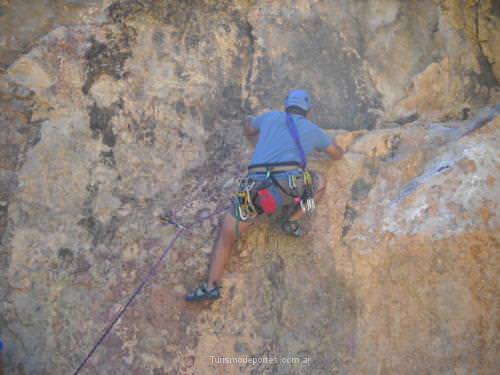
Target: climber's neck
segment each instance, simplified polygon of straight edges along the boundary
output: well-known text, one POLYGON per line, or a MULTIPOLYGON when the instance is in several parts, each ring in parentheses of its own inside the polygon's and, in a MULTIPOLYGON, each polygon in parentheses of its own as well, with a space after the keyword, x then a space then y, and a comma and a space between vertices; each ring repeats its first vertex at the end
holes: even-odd
POLYGON ((292 114, 296 114, 301 116, 306 117, 308 112, 304 110, 301 108, 295 106, 291 106, 291 107, 286 108, 286 112, 292 114))

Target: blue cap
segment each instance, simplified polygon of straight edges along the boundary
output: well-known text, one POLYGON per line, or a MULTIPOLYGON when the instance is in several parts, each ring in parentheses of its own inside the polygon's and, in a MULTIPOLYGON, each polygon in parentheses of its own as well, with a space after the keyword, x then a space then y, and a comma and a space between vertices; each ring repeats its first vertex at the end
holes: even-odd
POLYGON ((0 339, 0 352, 2 352, 3 347, 3 343, 0 339))
POLYGON ((295 106, 300 108, 306 111, 309 111, 311 107, 310 98, 309 94, 307 91, 303 90, 291 90, 288 94, 287 98, 285 100, 284 104, 285 108, 292 107, 290 106, 295 106))

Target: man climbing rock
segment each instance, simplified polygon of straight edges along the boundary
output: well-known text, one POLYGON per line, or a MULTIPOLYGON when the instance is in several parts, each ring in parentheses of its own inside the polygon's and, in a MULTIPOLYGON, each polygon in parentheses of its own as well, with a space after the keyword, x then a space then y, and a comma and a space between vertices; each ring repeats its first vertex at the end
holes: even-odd
POLYGON ((258 135, 257 144, 249 165, 247 177, 240 180, 238 191, 232 201, 230 212, 226 213, 212 250, 207 281, 203 281, 194 291, 186 296, 186 300, 190 302, 218 298, 221 278, 237 237, 245 233, 253 222, 264 214, 278 217, 283 231, 293 236, 300 237, 306 233, 298 221, 304 213, 311 214, 325 189, 326 183, 323 177, 306 169, 306 157, 313 150, 323 151, 335 161, 343 157, 343 150, 319 127, 306 118, 311 106, 309 93, 303 90, 291 90, 284 102, 285 111, 269 111, 257 117, 248 118, 244 124, 244 134, 249 137, 258 135))

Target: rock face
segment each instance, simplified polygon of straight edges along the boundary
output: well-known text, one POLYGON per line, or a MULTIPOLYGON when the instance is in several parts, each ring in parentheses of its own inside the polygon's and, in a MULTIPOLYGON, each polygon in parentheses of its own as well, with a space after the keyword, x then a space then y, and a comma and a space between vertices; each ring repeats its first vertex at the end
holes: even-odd
POLYGON ((22 2, 0 1, 0 120, 0 301, 0 337, 5 344, 3 360, 8 374, 63 374, 72 372, 107 324, 147 272, 175 230, 158 222, 156 214, 167 209, 179 222, 189 222, 226 205, 237 176, 244 172, 252 148, 240 131, 244 115, 280 107, 288 88, 309 88, 315 101, 311 119, 334 133, 339 144, 348 150, 344 160, 332 164, 318 157, 311 164, 328 178, 328 189, 312 222, 312 234, 302 241, 285 237, 274 226, 258 225, 239 244, 224 279, 223 298, 207 307, 184 304, 183 294, 204 275, 218 220, 212 219, 179 240, 159 272, 92 358, 85 371, 101 374, 361 374, 497 374, 498 321, 499 167, 499 3, 495 1, 304 1, 143 1, 39 2, 31 8, 22 2), (261 363, 223 363, 223 358, 254 358, 261 363))

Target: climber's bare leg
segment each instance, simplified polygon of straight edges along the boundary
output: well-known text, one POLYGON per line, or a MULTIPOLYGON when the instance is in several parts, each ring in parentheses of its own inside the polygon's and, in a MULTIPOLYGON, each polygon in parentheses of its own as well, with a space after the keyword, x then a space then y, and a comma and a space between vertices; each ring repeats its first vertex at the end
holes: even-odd
POLYGON ((214 282, 220 282, 224 269, 230 257, 236 238, 236 225, 239 225, 239 236, 247 232, 248 228, 251 224, 250 223, 238 222, 231 214, 227 213, 224 217, 223 222, 220 228, 212 250, 208 274, 207 287, 211 290, 214 286, 214 282))
MULTIPOLYGON (((322 197, 324 193, 326 186, 326 180, 323 176, 318 173, 315 173, 317 177, 318 181, 317 189, 314 195, 315 202, 318 203, 319 201, 322 197)), ((299 208, 290 216, 289 220, 292 221, 296 221, 300 219, 303 215, 303 211, 299 208)))

